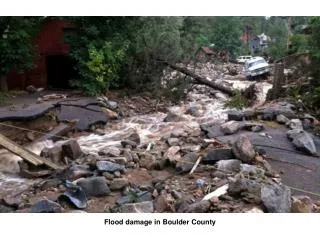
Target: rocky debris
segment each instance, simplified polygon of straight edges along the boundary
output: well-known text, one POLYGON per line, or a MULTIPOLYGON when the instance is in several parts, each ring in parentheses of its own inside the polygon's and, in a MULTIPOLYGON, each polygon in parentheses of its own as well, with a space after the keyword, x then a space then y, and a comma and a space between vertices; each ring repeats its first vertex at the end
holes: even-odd
POLYGON ((111 157, 119 157, 121 153, 120 149, 119 148, 110 146, 110 147, 105 148, 100 150, 98 153, 100 155, 111 157))
POLYGON ((237 158, 246 163, 252 163, 254 160, 256 154, 252 144, 248 137, 244 135, 240 135, 234 143, 232 147, 233 152, 237 158))
POLYGON ((276 121, 280 124, 287 124, 290 120, 285 116, 281 114, 278 114, 276 117, 276 121))
POLYGON ((101 107, 101 111, 105 114, 107 118, 111 120, 115 120, 118 119, 118 113, 116 113, 116 112, 104 107, 101 107))
POLYGON ((80 146, 76 140, 70 140, 68 141, 62 145, 62 156, 64 157, 68 157, 70 159, 75 160, 77 159, 83 154, 81 150, 80 146))
POLYGON ((119 209, 119 212, 124 213, 152 213, 154 210, 153 202, 151 201, 146 201, 144 202, 136 203, 132 203, 121 205, 119 209))
POLYGON ((244 174, 256 176, 260 176, 260 177, 264 175, 265 174, 265 170, 259 167, 247 164, 241 164, 240 167, 240 172, 244 174))
POLYGON ((40 156, 46 158, 50 159, 53 162, 57 164, 59 164, 63 163, 62 147, 60 146, 55 146, 51 148, 45 148, 41 151, 40 156))
POLYGON ((120 190, 126 187, 126 185, 127 187, 129 183, 128 179, 124 178, 116 178, 115 180, 114 178, 110 185, 109 188, 110 186, 110 190, 120 190))
POLYGON ((153 155, 149 153, 140 153, 139 155, 140 161, 139 159, 139 164, 141 168, 145 168, 149 170, 154 169, 156 165, 157 161, 156 162, 156 157, 153 155))
POLYGON ((209 212, 209 211, 211 205, 210 201, 207 200, 203 200, 186 206, 181 207, 178 211, 178 212, 183 213, 204 213, 209 212))
POLYGON ((232 149, 230 148, 216 148, 218 149, 213 149, 208 151, 206 155, 203 159, 202 162, 208 164, 213 164, 218 161, 222 160, 233 159, 235 158, 235 156, 232 149))
POLYGON ((229 183, 228 193, 232 196, 239 197, 241 197, 246 201, 251 203, 260 204, 261 200, 261 192, 262 184, 259 182, 251 179, 241 178, 237 178, 229 183))
POLYGON ((81 179, 77 182, 77 186, 78 184, 85 192, 88 197, 93 196, 99 197, 100 196, 105 196, 110 194, 110 190, 104 177, 88 177, 90 178, 81 179))
POLYGON ((317 150, 314 142, 312 137, 306 132, 305 131, 298 128, 294 129, 287 132, 287 136, 290 141, 292 141, 293 145, 299 150, 311 155, 317 155, 317 150))
POLYGON ((180 116, 177 114, 171 111, 170 110, 164 120, 164 122, 176 122, 185 121, 186 119, 184 117, 180 116))
POLYGON ((313 203, 309 196, 294 196, 293 195, 292 200, 291 212, 296 213, 311 213, 313 209, 313 203))
POLYGON ((74 207, 78 208, 79 209, 84 209, 88 207, 87 196, 84 190, 79 186, 72 183, 68 181, 67 180, 65 186, 67 189, 68 190, 58 197, 58 202, 62 202, 62 203, 66 202, 74 207))
POLYGON ((93 176, 94 173, 91 170, 89 165, 83 165, 73 164, 75 165, 71 165, 66 171, 65 169, 65 176, 68 180, 73 181, 80 178, 84 178, 88 177, 93 176))
POLYGON ((58 213, 63 211, 63 208, 57 203, 47 199, 43 199, 36 202, 31 208, 30 212, 33 213, 58 213))
POLYGON ((192 115, 192 116, 196 117, 200 117, 202 115, 201 110, 201 105, 191 105, 193 106, 188 106, 190 107, 186 110, 186 114, 192 115))
POLYGON ((240 171, 240 169, 241 161, 236 159, 232 159, 228 160, 221 160, 216 163, 217 170, 224 172, 230 173, 234 172, 235 173, 240 171))
POLYGON ((262 113, 262 120, 269 121, 273 121, 275 118, 275 113, 272 109, 266 108, 268 109, 264 109, 262 113))
POLYGON ((299 129, 303 130, 303 128, 302 123, 300 119, 292 119, 288 121, 286 125, 292 130, 295 129, 299 129))
POLYGON ((178 146, 180 141, 178 138, 169 138, 167 141, 169 146, 178 146))
POLYGON ((178 146, 173 146, 169 148, 164 155, 164 159, 168 159, 171 164, 174 164, 181 159, 181 156, 179 152, 180 151, 180 147, 178 146))
POLYGON ((137 147, 137 143, 133 141, 129 140, 122 140, 121 143, 122 147, 126 148, 128 146, 132 148, 136 148, 137 147))
POLYGON ((255 132, 259 132, 263 130, 264 130, 264 125, 258 122, 243 122, 242 124, 241 122, 240 128, 244 130, 255 132))
POLYGON ((228 135, 236 133, 240 128, 240 124, 236 121, 229 121, 221 125, 221 131, 226 135, 228 135))
POLYGON ((174 200, 171 194, 166 194, 166 193, 156 197, 156 199, 154 201, 154 206, 155 212, 159 213, 166 212, 172 212, 173 210, 173 206, 174 200))
POLYGON ((286 213, 290 212, 291 208, 291 192, 290 188, 287 187, 282 185, 278 185, 272 184, 274 185, 263 185, 261 189, 261 200, 263 204, 266 208, 268 212, 273 213, 286 213))
POLYGON ((178 161, 176 165, 176 169, 179 173, 183 173, 188 172, 191 170, 198 158, 198 154, 196 153, 190 152, 192 153, 187 153, 187 154, 183 156, 182 160, 178 161))
POLYGON ((239 111, 233 110, 231 111, 229 111, 228 114, 228 121, 240 121, 244 120, 244 113, 239 111))
POLYGON ((152 200, 152 195, 150 192, 146 191, 142 191, 139 189, 129 189, 129 190, 126 194, 116 201, 117 206, 118 205, 121 205, 129 203, 141 202, 150 201, 152 200))
POLYGON ((257 118, 258 113, 256 111, 252 110, 245 110, 243 113, 245 120, 253 120, 257 118))
POLYGON ((102 172, 106 172, 113 173, 117 171, 123 171, 125 167, 119 164, 108 161, 101 160, 103 161, 98 161, 96 162, 96 166, 98 170, 98 171, 102 172))

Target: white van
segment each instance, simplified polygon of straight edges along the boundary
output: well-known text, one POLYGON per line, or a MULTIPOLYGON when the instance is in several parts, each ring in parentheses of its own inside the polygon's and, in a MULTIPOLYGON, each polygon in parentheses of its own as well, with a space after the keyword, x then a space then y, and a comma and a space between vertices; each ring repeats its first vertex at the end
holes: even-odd
POLYGON ((257 76, 268 74, 270 70, 269 67, 269 65, 264 58, 260 57, 255 57, 245 62, 244 68, 243 72, 245 76, 249 79, 250 79, 257 76))
POLYGON ((246 61, 251 59, 253 57, 251 56, 240 56, 236 59, 238 63, 245 63, 246 61))

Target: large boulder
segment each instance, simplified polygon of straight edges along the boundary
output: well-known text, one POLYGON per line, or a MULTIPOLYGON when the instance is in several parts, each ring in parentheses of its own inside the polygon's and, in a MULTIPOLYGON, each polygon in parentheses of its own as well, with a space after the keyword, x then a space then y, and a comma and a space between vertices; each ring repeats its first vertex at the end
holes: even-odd
POLYGON ((290 121, 287 117, 281 114, 278 114, 276 117, 276 121, 280 124, 285 124, 290 121))
POLYGON ((261 200, 263 204, 266 208, 268 212, 273 213, 289 213, 291 210, 291 190, 289 187, 282 185, 278 185, 275 184, 271 185, 263 185, 261 189, 261 200))
POLYGON ((314 142, 313 138, 305 131, 298 128, 296 129, 290 130, 287 132, 287 136, 289 139, 297 149, 311 155, 317 155, 317 149, 314 142))
POLYGON ((246 163, 252 163, 254 160, 256 154, 253 146, 251 143, 251 142, 247 136, 243 135, 240 135, 234 143, 232 147, 233 152, 237 158, 246 163))
POLYGON ((244 118, 244 113, 240 111, 234 110, 232 110, 228 112, 228 121, 233 121, 231 120, 238 121, 242 121, 244 118))
POLYGON ((93 196, 99 197, 100 196, 105 196, 110 194, 110 190, 107 184, 105 177, 90 177, 88 178, 82 179, 77 182, 77 186, 78 184, 85 192, 88 197, 93 196))
POLYGON ((302 123, 300 119, 292 119, 285 124, 291 129, 301 129, 302 131, 303 127, 302 123))

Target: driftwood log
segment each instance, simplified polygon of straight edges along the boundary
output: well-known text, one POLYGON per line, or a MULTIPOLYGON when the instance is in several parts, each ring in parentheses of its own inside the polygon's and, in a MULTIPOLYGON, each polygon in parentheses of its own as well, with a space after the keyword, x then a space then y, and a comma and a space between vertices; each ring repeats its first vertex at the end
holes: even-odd
POLYGON ((194 79, 196 83, 205 85, 218 90, 222 92, 232 96, 236 94, 235 90, 228 86, 223 84, 224 83, 214 81, 210 81, 210 79, 206 78, 196 74, 188 69, 183 67, 178 66, 164 61, 165 64, 169 66, 169 67, 182 73, 194 79))

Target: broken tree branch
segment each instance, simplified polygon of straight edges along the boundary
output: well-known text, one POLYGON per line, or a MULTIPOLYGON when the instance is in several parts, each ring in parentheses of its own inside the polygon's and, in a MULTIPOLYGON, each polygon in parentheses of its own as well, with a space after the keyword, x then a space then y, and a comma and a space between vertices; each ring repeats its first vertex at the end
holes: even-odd
POLYGON ((232 88, 217 82, 208 80, 208 78, 203 77, 199 75, 198 75, 186 68, 171 64, 165 61, 163 62, 171 68, 189 76, 193 78, 198 84, 202 84, 218 90, 224 93, 228 94, 232 96, 235 95, 235 91, 232 88))

